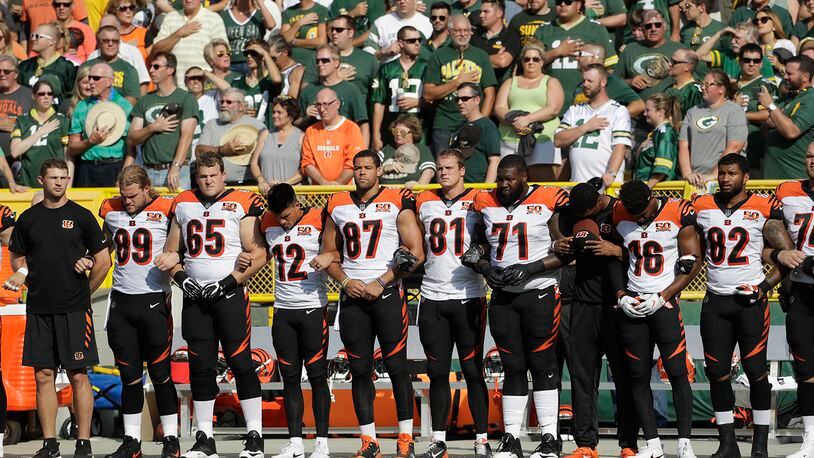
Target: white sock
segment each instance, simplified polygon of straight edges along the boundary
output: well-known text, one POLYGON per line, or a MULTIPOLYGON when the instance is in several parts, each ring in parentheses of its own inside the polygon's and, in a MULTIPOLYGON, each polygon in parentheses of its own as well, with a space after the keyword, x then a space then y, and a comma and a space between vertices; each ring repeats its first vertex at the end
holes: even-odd
POLYGON ((446 431, 433 431, 432 433, 432 437, 434 441, 442 442, 446 442, 446 431))
POLYGON ((365 435, 370 437, 374 440, 376 440, 376 430, 375 423, 371 423, 364 425, 360 425, 360 431, 362 435, 365 435))
POLYGON ((240 400, 240 403, 246 423, 247 432, 256 431, 262 435, 262 398, 258 396, 250 399, 240 400))
POLYGON ((328 438, 326 437, 316 437, 315 444, 317 446, 323 446, 327 451, 328 447, 328 438))
POLYGON ((300 449, 304 448, 303 444, 303 440, 302 437, 291 437, 289 442, 296 446, 300 449))
POLYGON ((502 399, 504 427, 505 433, 511 434, 515 438, 519 437, 527 402, 528 396, 508 396, 504 395, 502 399))
POLYGON ((142 415, 140 411, 139 413, 133 414, 123 414, 123 418, 124 434, 133 438, 140 442, 141 438, 141 419, 142 415))
MULTIPOLYGON (((810 434, 814 433, 814 416, 803 416, 802 418, 803 420, 805 432, 808 434, 810 434)), ((1 439, 2 435, 0 435, 1 439)), ((2 442, 1 440, 0 443, 2 442)))
POLYGON ((753 423, 756 425, 769 425, 771 417, 771 410, 752 410, 753 418, 753 423))
POLYGON ((648 446, 655 447, 659 448, 657 449, 662 449, 662 445, 659 437, 655 437, 657 438, 649 439, 646 441, 648 446))
POLYGON ((164 434, 165 437, 171 436, 178 437, 178 414, 170 414, 168 415, 161 415, 160 419, 164 434))
POLYGON ((479 441, 483 442, 488 441, 487 433, 479 433, 477 434, 476 435, 476 441, 479 441))
POLYGON ((407 420, 399 420, 398 422, 399 430, 399 434, 407 434, 412 435, 413 429, 413 419, 409 419, 407 420))
POLYGON ((545 390, 543 391, 537 391, 533 392, 534 403, 541 434, 551 434, 557 438, 557 427, 559 404, 559 394, 557 390, 545 390))
POLYGON ((194 415, 198 430, 203 431, 208 438, 213 437, 213 418, 215 399, 207 401, 197 401, 193 400, 194 415))
POLYGON ((722 425, 734 423, 734 415, 732 411, 717 412, 716 410, 715 414, 716 424, 718 425, 722 425))
POLYGON ((690 444, 690 439, 686 438, 679 438, 678 441, 678 449, 680 449, 685 445, 689 446, 690 444))
POLYGON ((4 433, 2 432, 0 432, 0 458, 1 458, 4 456, 3 443, 4 437, 4 433))

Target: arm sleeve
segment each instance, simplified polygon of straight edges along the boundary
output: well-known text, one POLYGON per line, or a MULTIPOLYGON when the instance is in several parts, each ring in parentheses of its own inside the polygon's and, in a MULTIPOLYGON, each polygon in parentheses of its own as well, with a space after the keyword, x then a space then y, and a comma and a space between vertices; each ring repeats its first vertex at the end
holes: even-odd
POLYGON ((192 118, 197 118, 199 109, 198 103, 196 98, 192 94, 188 94, 184 99, 182 109, 181 120, 192 118))
POLYGON ((74 111, 74 116, 71 117, 70 123, 69 134, 82 134, 84 130, 84 117, 78 113, 84 113, 79 108, 84 104, 81 100, 74 111))
MULTIPOLYGON (((214 133, 214 128, 208 122, 202 130, 202 132, 199 138, 198 144, 204 146, 218 146, 218 143, 214 133)), ((214 121, 209 121, 214 123, 214 121)))
POLYGON ((680 223, 682 228, 689 226, 695 227, 697 223, 697 215, 692 204, 688 201, 682 201, 679 208, 680 214, 680 223))
POLYGON ((437 53, 433 53, 428 63, 424 73, 424 82, 427 83, 439 85, 443 83, 442 78, 440 71, 441 65, 437 57, 437 53))
POLYGON ((138 75, 134 68, 129 68, 124 74, 124 78, 122 90, 123 95, 126 96, 133 97, 137 99, 141 97, 138 76, 138 75))
POLYGON ((792 120, 795 126, 802 132, 809 130, 814 124, 814 98, 807 97, 796 103, 789 116, 792 120))
POLYGON ((482 89, 493 86, 497 86, 497 81, 495 73, 490 61, 484 50, 482 57, 483 57, 483 61, 481 65, 482 72, 480 80, 480 85, 482 89))
POLYGON ((785 222, 782 204, 780 200, 774 196, 771 196, 769 200, 770 208, 768 219, 777 219, 785 222))
MULTIPOLYGON (((748 131, 748 123, 746 119, 745 113, 741 107, 729 101, 733 105, 727 118, 727 141, 747 141, 748 131)), ((802 132, 809 129, 814 119, 814 104, 811 104, 808 108, 808 117, 809 121, 805 128, 800 128, 802 132)))
POLYGON ((382 65, 378 70, 373 82, 371 90, 369 94, 372 103, 376 103, 384 105, 387 105, 386 99, 387 87, 387 83, 385 75, 383 71, 385 65, 382 65))
POLYGON ((613 125, 611 126, 612 134, 612 146, 619 144, 623 144, 628 146, 632 146, 632 132, 629 114, 626 108, 622 107, 616 110, 613 117, 613 125))
POLYGON ((691 112, 688 112, 681 124, 680 129, 679 136, 679 140, 687 141, 689 140, 688 136, 689 132, 688 124, 692 122, 691 112))
POLYGON ((311 137, 310 133, 306 130, 306 134, 303 139, 302 145, 301 164, 301 168, 304 170, 306 166, 311 165, 316 166, 311 143, 311 137))
POLYGON ((677 139, 674 128, 668 128, 661 132, 657 133, 656 141, 654 142, 655 152, 655 157, 652 172, 654 174, 663 174, 670 178, 674 169, 675 163, 677 159, 677 139))
POLYGON ((18 138, 22 138, 22 130, 20 125, 20 121, 21 117, 19 117, 15 119, 15 123, 10 137, 12 139, 18 138))
POLYGON ((401 191, 401 203, 400 201, 401 210, 409 210, 416 211, 416 202, 415 195, 410 191, 405 189, 401 191))
POLYGON ((2 205, 0 208, 0 231, 7 229, 7 228, 15 226, 15 215, 13 211, 9 207, 2 205))
POLYGON ((20 255, 24 255, 27 254, 27 235, 28 231, 26 230, 24 220, 22 219, 15 225, 10 238, 9 251, 13 252, 20 255))

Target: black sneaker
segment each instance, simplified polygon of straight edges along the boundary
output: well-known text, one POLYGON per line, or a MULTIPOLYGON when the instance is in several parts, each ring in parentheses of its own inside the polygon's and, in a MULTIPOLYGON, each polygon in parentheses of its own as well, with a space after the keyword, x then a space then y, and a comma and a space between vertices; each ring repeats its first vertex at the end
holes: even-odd
POLYGON ((356 453, 355 458, 381 458, 381 453, 379 445, 377 441, 366 435, 361 435, 362 444, 360 448, 356 453))
POLYGON ((243 451, 239 454, 239 458, 262 458, 264 453, 264 441, 262 436, 258 432, 253 430, 248 433, 244 442, 245 446, 243 451))
POLYGON ((107 458, 140 458, 142 454, 141 451, 141 442, 130 436, 125 436, 123 441, 119 448, 113 453, 105 456, 107 458))
POLYGON ((75 458, 93 458, 93 455, 90 441, 86 440, 78 439, 76 443, 74 455, 75 458))
POLYGON ((35 455, 31 458, 60 458, 61 456, 58 443, 56 439, 45 439, 43 442, 43 447, 37 451, 35 455))
POLYGON ((165 436, 162 440, 162 447, 161 458, 180 458, 180 446, 178 438, 174 436, 165 436))
POLYGON ((557 458, 559 455, 559 446, 558 441, 551 433, 547 433, 542 436, 541 442, 530 457, 534 458, 557 458))
POLYGON ((445 442, 441 441, 433 441, 422 455, 420 455, 420 458, 447 458, 447 448, 445 442))
POLYGON ((218 458, 214 438, 205 436, 207 435, 202 431, 198 431, 196 434, 196 442, 188 451, 180 456, 183 458, 218 458))
POLYGON ((520 441, 511 434, 505 432, 493 456, 495 458, 524 458, 522 447, 520 441))

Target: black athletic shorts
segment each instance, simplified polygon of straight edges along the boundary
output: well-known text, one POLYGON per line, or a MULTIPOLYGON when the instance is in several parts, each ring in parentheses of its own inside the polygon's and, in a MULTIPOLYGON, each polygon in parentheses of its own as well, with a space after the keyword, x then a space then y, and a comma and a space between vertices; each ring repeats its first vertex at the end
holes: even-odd
POLYGON ((22 365, 38 368, 49 368, 80 369, 95 365, 99 362, 96 344, 92 314, 92 310, 89 308, 83 311, 47 314, 27 314, 22 365))

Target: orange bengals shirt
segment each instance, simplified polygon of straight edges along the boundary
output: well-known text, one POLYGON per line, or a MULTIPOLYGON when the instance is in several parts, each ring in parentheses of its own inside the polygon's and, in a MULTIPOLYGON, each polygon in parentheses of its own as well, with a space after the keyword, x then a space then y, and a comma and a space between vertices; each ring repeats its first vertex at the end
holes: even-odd
POLYGON ((329 129, 320 121, 307 128, 303 139, 301 165, 303 173, 308 165, 314 166, 327 181, 336 181, 344 169, 353 169, 352 161, 354 156, 360 151, 365 149, 364 140, 358 125, 345 117, 340 124, 329 129))

